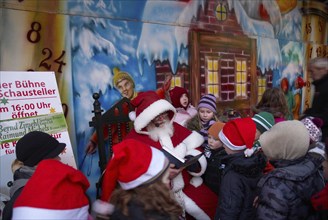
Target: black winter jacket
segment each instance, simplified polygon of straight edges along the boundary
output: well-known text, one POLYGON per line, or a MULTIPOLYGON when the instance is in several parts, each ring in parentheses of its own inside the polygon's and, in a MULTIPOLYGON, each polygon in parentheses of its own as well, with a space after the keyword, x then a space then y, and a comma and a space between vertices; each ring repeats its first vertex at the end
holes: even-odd
POLYGON ((239 153, 231 154, 222 158, 222 162, 225 166, 222 177, 219 196, 219 202, 216 214, 215 219, 226 220, 247 220, 254 219, 256 211, 253 206, 253 202, 256 196, 258 180, 262 177, 264 168, 266 165, 266 161, 265 157, 262 153, 258 153, 250 157, 245 157, 243 152, 239 153))
POLYGON ((210 153, 211 153, 209 158, 206 157, 207 161, 207 167, 205 172, 202 177, 204 181, 204 184, 208 186, 212 191, 219 195, 220 185, 221 181, 221 177, 224 166, 223 166, 221 161, 223 157, 227 155, 223 147, 216 150, 211 150, 210 153))
POLYGON ((313 98, 312 107, 308 109, 304 112, 306 116, 307 115, 315 117, 318 117, 322 119, 324 123, 322 127, 321 126, 322 132, 322 140, 326 142, 326 138, 328 138, 328 73, 327 75, 322 78, 322 79, 314 81, 312 83, 315 87, 315 93, 313 98))

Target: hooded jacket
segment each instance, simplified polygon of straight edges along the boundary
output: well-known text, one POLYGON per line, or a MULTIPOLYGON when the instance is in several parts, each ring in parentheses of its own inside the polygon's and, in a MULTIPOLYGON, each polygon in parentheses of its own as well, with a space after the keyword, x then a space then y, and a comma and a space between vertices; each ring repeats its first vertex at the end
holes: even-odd
POLYGON ((275 167, 275 169, 262 178, 257 185, 260 189, 259 204, 257 211, 257 219, 285 219, 291 220, 312 219, 310 199, 313 194, 320 191, 324 186, 324 180, 322 174, 322 170, 320 170, 321 164, 321 159, 320 161, 309 155, 294 160, 286 160, 272 161, 272 163, 275 167))

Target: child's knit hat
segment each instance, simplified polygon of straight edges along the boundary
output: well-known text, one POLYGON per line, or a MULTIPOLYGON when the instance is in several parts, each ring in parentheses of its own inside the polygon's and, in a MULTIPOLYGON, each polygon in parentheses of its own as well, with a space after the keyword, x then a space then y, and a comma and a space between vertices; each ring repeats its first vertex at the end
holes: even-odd
POLYGON ((305 117, 307 118, 303 118, 301 121, 305 126, 308 130, 310 135, 310 138, 312 142, 316 142, 321 141, 322 135, 321 126, 322 128, 323 123, 322 119, 321 119, 317 117, 305 117))
POLYGON ((252 118, 256 125, 256 127, 261 133, 261 134, 268 130, 275 124, 274 117, 271 113, 267 112, 261 112, 259 113, 254 115, 253 118, 252 118))
POLYGON ((213 137, 217 138, 219 137, 219 133, 222 129, 225 124, 225 123, 220 122, 222 121, 218 121, 216 122, 210 126, 210 128, 208 130, 208 134, 212 136, 213 137))
POLYGON ((188 93, 186 89, 181 87, 175 86, 174 88, 169 91, 171 101, 172 105, 176 108, 183 108, 183 107, 180 102, 180 99, 183 94, 186 94, 189 99, 188 93))
POLYGON ((197 109, 202 108, 206 108, 211 110, 212 112, 217 113, 216 101, 216 97, 212 94, 205 94, 207 95, 203 95, 200 100, 198 104, 197 109))

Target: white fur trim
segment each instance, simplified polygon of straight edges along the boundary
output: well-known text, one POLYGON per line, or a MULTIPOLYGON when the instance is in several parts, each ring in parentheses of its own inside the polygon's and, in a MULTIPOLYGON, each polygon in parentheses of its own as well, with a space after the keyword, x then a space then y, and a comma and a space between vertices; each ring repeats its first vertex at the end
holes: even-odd
POLYGON ((173 151, 174 151, 175 147, 174 147, 170 136, 168 135, 170 134, 162 134, 159 138, 160 145, 163 147, 165 146, 167 148, 173 151))
POLYGON ((203 183, 203 179, 202 178, 198 176, 196 176, 192 177, 192 179, 190 180, 190 184, 197 188, 198 187, 203 183))
POLYGON ((187 147, 185 143, 181 142, 181 143, 177 145, 177 146, 172 149, 171 149, 174 153, 177 156, 183 158, 186 156, 187 152, 187 147))
POLYGON ((199 206, 184 193, 182 192, 183 199, 185 203, 186 212, 192 216, 196 219, 201 220, 210 220, 210 218, 199 206))
POLYGON ((246 145, 244 145, 238 146, 231 143, 229 139, 225 136, 222 130, 219 133, 219 138, 224 145, 230 149, 234 151, 237 150, 242 150, 246 149, 246 145))
POLYGON ((92 210, 97 214, 105 215, 109 215, 113 213, 115 208, 115 206, 114 205, 104 201, 97 199, 99 200, 97 200, 93 203, 92 210))
POLYGON ((154 102, 142 111, 136 118, 134 122, 134 128, 137 133, 140 133, 142 129, 146 127, 155 117, 162 113, 170 110, 174 112, 174 116, 176 114, 176 110, 173 105, 168 102, 168 101, 164 99, 161 99, 154 102))
POLYGON ((176 192, 183 189, 185 185, 183 179, 183 177, 181 173, 179 173, 172 181, 172 191, 175 192, 176 192))
MULTIPOLYGON (((196 173, 194 172, 188 172, 193 176, 199 176, 203 175, 207 167, 207 161, 204 155, 202 156, 198 159, 199 164, 200 162, 201 167, 201 171, 196 173)), ((193 150, 191 150, 187 152, 187 155, 190 155, 195 156, 200 154, 201 152, 195 149, 193 150)))
POLYGON ((310 153, 314 153, 319 155, 323 157, 325 159, 326 159, 326 155, 324 150, 318 147, 314 147, 314 148, 309 150, 308 152, 310 153))
POLYGON ((151 147, 152 155, 151 161, 147 171, 137 178, 129 182, 120 182, 119 180, 119 183, 123 189, 127 190, 132 189, 144 183, 153 178, 166 168, 166 158, 163 153, 163 152, 153 147, 151 147))
POLYGON ((183 140, 183 143, 185 143, 187 147, 188 150, 194 149, 202 145, 204 141, 204 137, 202 135, 195 131, 192 131, 192 132, 188 137, 183 140))
POLYGON ((131 113, 130 111, 128 115, 130 120, 133 121, 136 119, 136 112, 135 111, 131 111, 131 113))
POLYGON ((88 210, 89 206, 87 205, 82 207, 73 209, 65 209, 67 210, 62 209, 58 210, 59 209, 41 208, 31 207, 25 206, 15 207, 13 210, 13 214, 12 219, 24 219, 29 220, 42 219, 44 220, 49 219, 47 220, 56 219, 87 219, 89 215, 88 210))
POLYGON ((245 157, 249 157, 253 155, 255 151, 254 148, 250 148, 252 149, 245 149, 244 153, 245 157))

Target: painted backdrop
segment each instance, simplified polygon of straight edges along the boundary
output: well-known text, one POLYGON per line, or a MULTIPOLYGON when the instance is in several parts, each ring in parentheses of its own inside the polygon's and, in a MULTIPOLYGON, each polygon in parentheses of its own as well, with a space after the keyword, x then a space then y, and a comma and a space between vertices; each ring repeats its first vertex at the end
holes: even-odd
POLYGON ((327 16, 327 4, 321 1, 245 0, 178 0, 174 1, 158 0, 69 0, 65 1, 1 0, 0 11, 0 71, 55 71, 65 115, 76 160, 81 169, 88 177, 91 183, 90 193, 93 197, 95 193, 94 185, 99 175, 98 158, 97 154, 85 156, 85 147, 94 130, 88 126, 92 118, 93 102, 92 94, 96 92, 101 95, 100 100, 103 109, 107 110, 122 97, 120 91, 114 87, 113 82, 115 67, 127 73, 133 78, 136 91, 156 90, 164 81, 165 75, 169 74, 173 76, 172 85, 184 86, 192 91, 192 99, 195 105, 202 93, 214 92, 220 104, 234 103, 234 97, 241 96, 247 104, 245 112, 258 101, 266 87, 281 87, 283 80, 288 86, 287 92, 293 97, 296 93, 302 95, 296 115, 300 114, 304 109, 309 107, 311 102, 311 80, 307 72, 306 63, 311 58, 319 56, 327 56, 328 33, 327 16), (224 73, 237 74, 239 58, 241 65, 241 72, 245 71, 245 80, 240 82, 246 86, 239 91, 235 85, 238 78, 234 76, 232 81, 224 81, 224 73), (210 64, 214 60, 220 68, 214 68, 217 82, 209 77, 210 64), (248 55, 243 51, 238 51, 240 41, 242 46, 245 39, 251 42, 248 55), (191 36, 214 36, 214 42, 204 41, 198 42, 191 36), (299 86, 295 82, 302 79, 305 85, 299 86), (199 48, 194 55, 189 48, 199 48), (193 66, 196 60, 191 59, 198 59, 200 66, 193 66), (194 81, 195 76, 200 78, 194 81))

